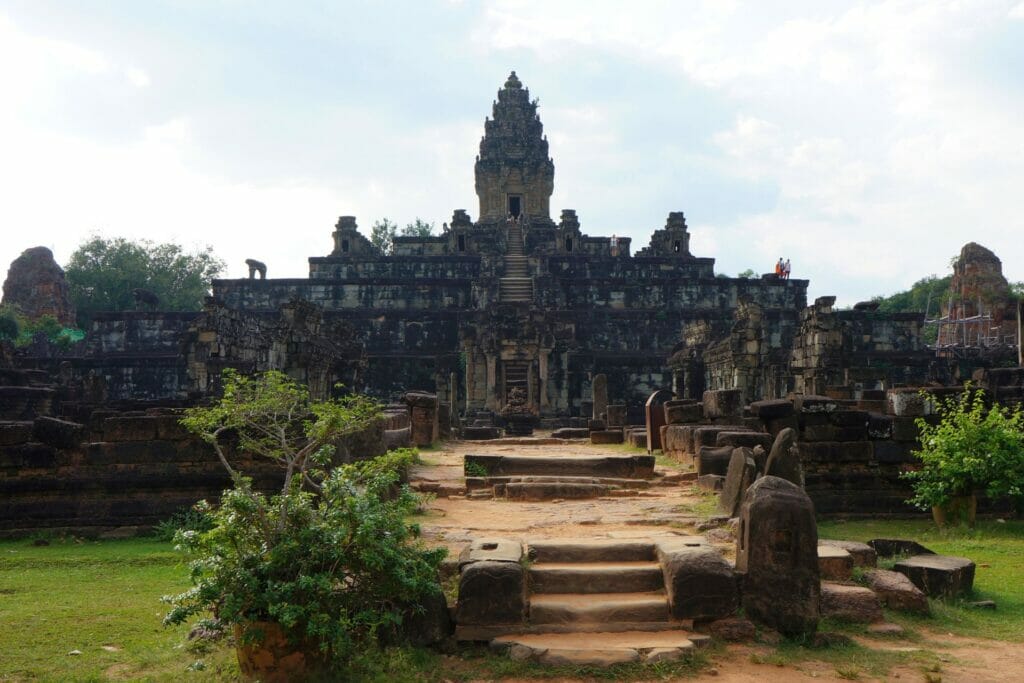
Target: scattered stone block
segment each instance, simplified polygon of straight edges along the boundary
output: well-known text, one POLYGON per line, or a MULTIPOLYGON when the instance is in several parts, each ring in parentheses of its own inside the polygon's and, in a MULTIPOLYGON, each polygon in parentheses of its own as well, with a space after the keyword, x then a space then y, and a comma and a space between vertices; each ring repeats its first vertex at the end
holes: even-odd
POLYGON ((917 555, 897 562, 892 569, 905 575, 922 591, 930 597, 941 598, 949 598, 968 594, 972 591, 976 564, 967 558, 931 554, 929 555, 917 555))
POLYGON ((609 430, 602 431, 590 431, 591 444, 619 444, 624 443, 624 437, 622 429, 609 430))
POLYGON ((794 407, 791 401, 784 399, 777 399, 775 400, 765 400, 752 402, 749 407, 752 414, 764 421, 788 417, 794 415, 794 407))
POLYGON ((412 444, 411 431, 411 427, 407 426, 403 428, 397 429, 384 430, 383 435, 384 443, 387 450, 410 447, 412 444))
POLYGON ((501 433, 499 428, 491 426, 469 426, 461 428, 461 438, 465 440, 490 440, 499 438, 501 433))
POLYGON ((816 631, 819 615, 821 588, 817 556, 817 531, 813 504, 805 492, 790 481, 774 476, 764 476, 749 487, 741 508, 737 545, 736 570, 742 577, 742 605, 748 618, 790 636, 811 634, 816 631))
POLYGON ((746 619, 739 617, 729 617, 711 622, 707 627, 708 632, 715 638, 721 640, 729 642, 752 642, 756 636, 756 629, 753 623, 746 619))
POLYGON ((821 615, 855 623, 871 623, 882 621, 883 617, 882 608, 879 599, 872 590, 861 586, 835 583, 824 581, 821 585, 821 615))
POLYGON ((743 407, 743 399, 741 390, 736 389, 705 391, 702 399, 704 416, 708 418, 737 418, 741 416, 743 407))
POLYGON ((521 562, 522 546, 514 542, 484 541, 473 544, 478 547, 476 557, 486 557, 489 552, 493 557, 486 559, 473 559, 472 555, 468 556, 465 563, 460 559, 461 570, 455 623, 462 625, 514 624, 523 622, 526 612, 526 570, 521 562), (518 547, 518 555, 513 551, 518 547), (488 546, 493 543, 494 549, 488 546))
POLYGON ((716 446, 725 446, 753 448, 760 446, 767 450, 771 448, 773 441, 772 436, 765 432, 743 431, 723 431, 716 434, 716 446))
POLYGON ((879 569, 872 569, 864 572, 864 578, 869 588, 876 593, 885 606, 891 609, 921 614, 930 614, 930 609, 927 597, 908 577, 901 573, 894 571, 879 569))
POLYGON ((829 539, 819 540, 819 546, 832 546, 841 548, 849 553, 853 560, 853 567, 875 567, 877 563, 877 553, 872 547, 865 543, 852 541, 829 539))
POLYGON ((699 422, 703 417, 703 407, 701 404, 691 400, 675 400, 664 403, 665 420, 666 424, 670 425, 692 423, 699 422))
POLYGON ((716 474, 724 477, 726 475, 731 457, 734 449, 730 446, 718 447, 705 447, 700 448, 695 459, 696 470, 699 476, 710 474, 716 474))
POLYGON ((672 616, 678 619, 713 620, 734 614, 738 606, 737 588, 733 568, 717 550, 707 546, 694 547, 683 541, 666 541, 658 543, 657 552, 664 576, 664 580, 672 616))
POLYGON ((553 431, 551 435, 553 438, 570 439, 585 439, 590 437, 590 430, 586 428, 563 427, 553 431))
POLYGON ((928 555, 935 554, 934 552, 913 540, 903 539, 873 539, 866 542, 870 547, 874 549, 879 557, 894 557, 902 555, 928 555))
POLYGON ((851 577, 853 565, 853 559, 849 552, 841 547, 819 544, 817 549, 819 570, 822 579, 833 580, 847 580, 851 577))

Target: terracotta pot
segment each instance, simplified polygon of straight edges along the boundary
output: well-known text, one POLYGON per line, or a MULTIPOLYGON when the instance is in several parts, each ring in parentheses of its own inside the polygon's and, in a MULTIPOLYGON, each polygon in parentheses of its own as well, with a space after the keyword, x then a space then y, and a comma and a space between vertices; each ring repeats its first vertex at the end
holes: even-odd
POLYGON ((287 683, 291 681, 304 680, 323 673, 326 669, 326 662, 315 643, 306 642, 291 644, 283 628, 275 622, 258 621, 234 626, 234 634, 238 661, 241 672, 245 678, 263 683, 287 683), (242 642, 247 634, 253 635, 258 630, 260 635, 251 643, 242 642))

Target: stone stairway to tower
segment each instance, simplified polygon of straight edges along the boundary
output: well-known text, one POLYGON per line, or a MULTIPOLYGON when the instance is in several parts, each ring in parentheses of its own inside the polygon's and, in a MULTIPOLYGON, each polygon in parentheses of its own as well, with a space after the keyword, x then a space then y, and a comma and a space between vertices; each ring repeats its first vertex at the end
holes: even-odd
POLYGON ((460 555, 461 574, 456 638, 460 640, 490 640, 493 649, 506 650, 515 658, 534 659, 544 663, 605 665, 625 662, 676 659, 709 641, 706 636, 693 632, 693 616, 718 616, 736 608, 734 595, 710 602, 703 592, 719 593, 723 583, 707 573, 707 568, 727 579, 728 588, 733 590, 731 569, 701 538, 681 537, 670 540, 536 539, 525 544, 503 539, 477 540, 460 555), (679 567, 692 567, 679 573, 679 567))
POLYGON ((500 279, 499 299, 503 302, 528 302, 533 300, 533 281, 529 274, 529 268, 528 259, 524 252, 524 243, 522 229, 518 223, 512 223, 508 225, 507 240, 507 251, 504 258, 505 276, 500 279))

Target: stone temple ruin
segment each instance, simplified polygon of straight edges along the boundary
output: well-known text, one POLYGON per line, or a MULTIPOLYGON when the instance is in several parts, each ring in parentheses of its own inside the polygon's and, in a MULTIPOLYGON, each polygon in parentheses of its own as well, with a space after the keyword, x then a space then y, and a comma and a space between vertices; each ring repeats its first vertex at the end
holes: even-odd
MULTIPOLYGON (((685 215, 674 211, 640 250, 626 237, 587 235, 574 209, 551 218, 554 167, 535 102, 513 71, 496 95, 475 162, 478 219, 458 208, 440 235, 395 237, 392 253, 383 253, 358 230, 355 217, 342 216, 335 227, 331 253, 310 258, 308 279, 267 279, 267 264, 249 259, 249 278, 215 280, 205 310, 193 313, 144 310, 98 314, 84 342, 64 351, 36 340, 28 349, 6 349, 1 418, 21 422, 40 416, 66 418, 94 437, 106 434, 104 419, 178 409, 215 392, 222 368, 250 372, 277 368, 309 384, 314 396, 327 396, 336 384, 399 404, 403 395, 430 396, 437 406, 427 433, 445 436, 455 429, 465 438, 494 438, 512 421, 522 435, 539 426, 605 442, 628 441, 699 458, 701 448, 733 444, 735 437, 692 436, 699 421, 759 422, 758 410, 781 411, 776 421, 798 429, 810 493, 821 509, 901 510, 905 488, 891 484, 911 451, 914 435, 900 415, 886 416, 887 392, 916 391, 899 387, 956 386, 971 378, 1003 401, 1021 400, 1020 372, 999 367, 1018 364, 1020 316, 997 257, 981 245, 967 244, 957 262, 951 297, 935 303, 933 319, 922 313, 883 314, 871 302, 838 311, 831 296, 806 303, 807 281, 768 274, 752 279, 716 276, 713 259, 691 254, 685 215), (801 416, 800 396, 841 406, 834 416, 801 416), (795 419, 782 416, 786 409, 744 407, 796 397, 795 419), (676 403, 665 419, 650 404, 676 403), (729 396, 727 407, 704 400, 705 395, 729 396), (929 326, 937 331, 937 347, 925 344, 929 326), (824 496, 840 483, 848 493, 824 496), (837 459, 844 464, 841 477, 831 470, 837 459)), ((69 324, 74 318, 62 272, 46 248, 35 248, 15 260, 4 286, 4 301, 34 316, 48 313, 69 324)), ((8 426, 7 447, 35 448, 31 428, 8 426)), ((52 456, 34 452, 11 461, 56 467, 52 456)), ((68 507, 53 523, 72 525, 78 513, 68 507)), ((4 514, 5 527, 17 526, 17 505, 4 514)), ((391 433, 407 428, 401 421, 388 424, 391 433)))
MULTIPOLYGON (((927 611, 925 596, 969 591, 974 564, 915 547, 894 571, 869 569, 870 588, 845 585, 853 566, 873 567, 876 555, 900 555, 904 546, 818 542, 814 514, 906 514, 909 489, 900 474, 914 463, 918 418, 932 419, 920 388, 939 396, 957 393, 968 379, 1003 403, 1024 402, 1024 373, 1019 353, 1021 313, 995 255, 973 242, 961 252, 950 297, 929 312, 885 314, 869 301, 841 311, 832 296, 806 302, 808 281, 768 275, 753 279, 716 276, 713 259, 692 255, 684 213, 672 211, 644 248, 633 250, 630 238, 586 235, 574 209, 551 218, 554 168, 536 105, 513 71, 498 93, 476 157, 477 221, 458 208, 440 235, 395 237, 392 253, 383 253, 360 232, 352 215, 337 220, 330 254, 309 258, 309 278, 267 279, 267 265, 250 258, 248 279, 216 280, 203 312, 140 311, 99 314, 83 342, 65 350, 38 339, 22 350, 0 343, 0 538, 37 530, 116 535, 149 528, 200 498, 215 498, 228 483, 219 463, 178 425, 180 410, 216 394, 222 369, 284 371, 324 398, 340 383, 389 403, 380 424, 338 446, 342 459, 377 456, 389 448, 456 437, 482 446, 504 435, 527 439, 535 427, 551 430, 551 444, 629 444, 647 449, 647 455, 604 452, 566 457, 494 452, 466 453, 457 494, 469 501, 607 500, 685 481, 719 493, 717 520, 734 525, 735 563, 701 536, 621 541, 474 539, 451 569, 460 582, 455 634, 461 640, 490 640, 521 657, 549 657, 525 636, 573 628, 634 630, 645 635, 647 660, 657 632, 709 623, 727 639, 754 626, 735 618, 736 610, 784 634, 812 634, 822 613, 877 622, 882 605, 927 611), (655 451, 694 469, 668 477, 656 469, 655 451)), ((4 287, 4 303, 69 324, 74 319, 62 273, 47 249, 29 249, 13 264, 4 287)), ((257 485, 272 489, 280 474, 265 463, 247 462, 257 485)), ((693 633, 664 639, 666 650, 688 648, 707 640, 693 633)), ((439 483, 418 482, 422 491, 443 492, 439 483)))

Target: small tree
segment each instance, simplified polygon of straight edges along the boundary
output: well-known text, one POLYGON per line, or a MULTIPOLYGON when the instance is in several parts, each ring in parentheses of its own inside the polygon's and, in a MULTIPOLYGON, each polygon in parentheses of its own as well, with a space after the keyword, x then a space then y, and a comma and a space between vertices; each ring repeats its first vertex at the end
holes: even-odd
POLYGON ((941 399, 933 399, 941 419, 938 424, 931 424, 923 418, 918 418, 921 449, 914 454, 922 461, 921 469, 903 474, 913 483, 915 495, 909 502, 922 509, 948 506, 955 498, 972 496, 979 491, 991 499, 1010 498, 1019 504, 1024 498, 1024 417, 1019 406, 1013 409, 996 404, 987 407, 983 391, 973 389, 968 385, 962 395, 941 399))
POLYGON ((750 279, 755 278, 757 274, 753 269, 749 268, 737 274, 738 278, 746 279, 750 279))
POLYGON ((397 234, 398 226, 387 218, 384 218, 375 222, 371 229, 370 241, 375 246, 384 254, 391 254, 393 251, 393 242, 394 238, 397 234))
POLYGON ((210 444, 235 483, 212 514, 213 528, 206 532, 180 531, 175 540, 197 558, 192 564, 193 589, 164 599, 173 606, 164 623, 180 623, 193 616, 211 611, 217 620, 203 622, 208 627, 235 625, 243 640, 260 637, 261 623, 279 626, 294 644, 315 642, 323 658, 342 662, 371 641, 380 627, 399 623, 412 604, 438 588, 437 569, 445 550, 428 550, 415 540, 419 528, 404 521, 420 501, 401 481, 401 472, 411 464, 414 452, 402 449, 375 459, 329 469, 328 464, 338 437, 364 428, 379 417, 378 405, 360 395, 313 403, 305 387, 274 371, 250 379, 228 369, 224 374, 224 397, 212 406, 189 409, 181 424, 210 444), (286 473, 280 493, 270 498, 254 490, 250 479, 230 464, 224 442, 230 439, 242 450, 281 463, 286 473))
POLYGON ((415 221, 406 225, 402 230, 402 235, 405 236, 426 237, 432 235, 435 226, 433 222, 429 222, 424 221, 418 217, 416 217, 415 221))

